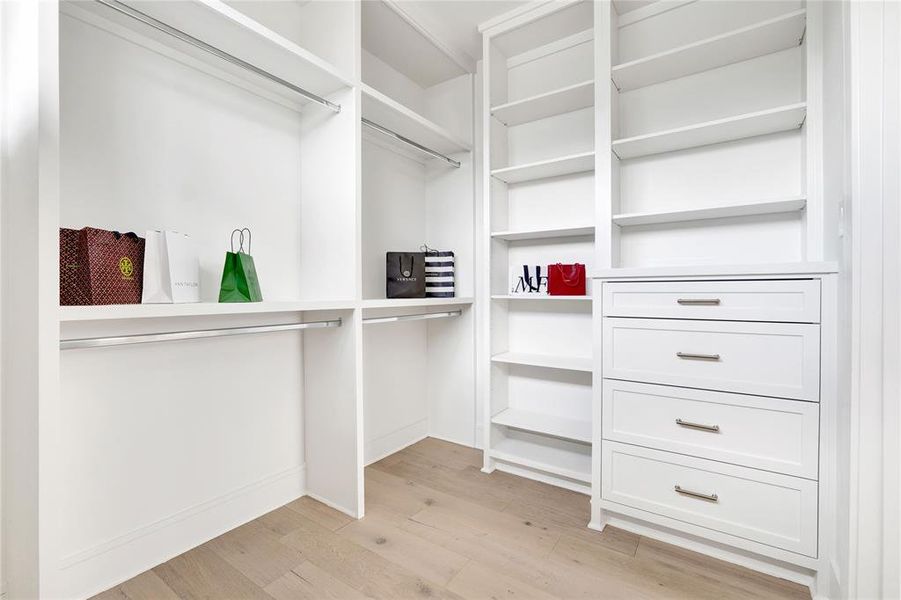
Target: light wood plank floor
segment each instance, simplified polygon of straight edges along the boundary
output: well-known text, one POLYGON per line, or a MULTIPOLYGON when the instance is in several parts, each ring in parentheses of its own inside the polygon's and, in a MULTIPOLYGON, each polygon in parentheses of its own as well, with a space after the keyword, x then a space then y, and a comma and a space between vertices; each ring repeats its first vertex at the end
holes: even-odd
POLYGON ((602 534, 588 530, 589 501, 586 496, 503 473, 482 474, 480 451, 432 439, 425 440, 366 468, 366 517, 358 522, 309 498, 299 499, 146 572, 96 597, 103 600, 244 599, 282 600, 447 598, 498 599, 610 598, 635 599, 668 598, 810 598, 807 588, 609 527, 602 534))

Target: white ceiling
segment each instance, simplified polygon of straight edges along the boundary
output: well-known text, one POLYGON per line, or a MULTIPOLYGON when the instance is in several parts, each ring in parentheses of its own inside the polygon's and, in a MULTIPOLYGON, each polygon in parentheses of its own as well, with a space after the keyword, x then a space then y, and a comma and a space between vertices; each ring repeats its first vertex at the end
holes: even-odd
POLYGON ((395 0, 395 4, 420 25, 450 48, 466 54, 474 63, 481 58, 481 36, 478 31, 479 24, 503 13, 529 3, 529 0, 395 0))

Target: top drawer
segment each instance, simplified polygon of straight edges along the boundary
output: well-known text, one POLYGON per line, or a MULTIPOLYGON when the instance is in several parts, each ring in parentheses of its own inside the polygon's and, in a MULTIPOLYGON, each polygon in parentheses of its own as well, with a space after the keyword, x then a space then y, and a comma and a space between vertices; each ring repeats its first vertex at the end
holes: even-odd
POLYGON ((681 281, 659 282, 604 282, 603 287, 603 316, 620 317, 667 318, 815 323, 820 323, 819 280, 752 280, 748 281, 681 281))

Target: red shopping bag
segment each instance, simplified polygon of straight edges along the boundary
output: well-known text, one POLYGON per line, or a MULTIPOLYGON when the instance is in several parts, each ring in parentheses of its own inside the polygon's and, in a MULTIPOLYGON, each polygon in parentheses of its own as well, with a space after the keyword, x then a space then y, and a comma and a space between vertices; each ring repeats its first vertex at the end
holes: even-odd
POLYGON ((586 295, 586 272, 584 264, 565 264, 557 263, 548 266, 548 294, 554 296, 582 296, 586 295))

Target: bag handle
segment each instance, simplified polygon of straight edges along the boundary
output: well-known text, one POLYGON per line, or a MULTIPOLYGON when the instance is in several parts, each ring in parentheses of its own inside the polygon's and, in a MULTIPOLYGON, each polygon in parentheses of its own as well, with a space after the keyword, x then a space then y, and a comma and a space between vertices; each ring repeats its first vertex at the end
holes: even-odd
POLYGON ((410 267, 408 271, 405 271, 403 267, 403 254, 398 254, 399 271, 403 277, 410 277, 412 276, 415 260, 415 256, 410 255, 410 267))
POLYGON ((576 287, 579 283, 579 279, 578 268, 581 263, 576 263, 572 265, 571 273, 568 277, 562 263, 556 263, 557 267, 560 271, 564 284, 570 287, 576 287))
POLYGON ((245 239, 244 232, 247 232, 247 250, 246 254, 251 254, 251 241, 252 243, 251 231, 247 227, 239 229, 234 229, 231 234, 230 241, 231 252, 235 254, 234 237, 236 233, 240 236, 238 239, 239 243, 238 252, 243 254, 245 239))

